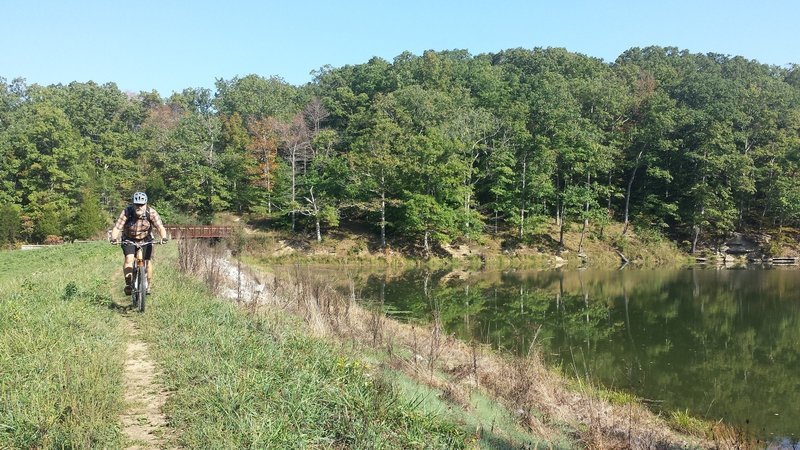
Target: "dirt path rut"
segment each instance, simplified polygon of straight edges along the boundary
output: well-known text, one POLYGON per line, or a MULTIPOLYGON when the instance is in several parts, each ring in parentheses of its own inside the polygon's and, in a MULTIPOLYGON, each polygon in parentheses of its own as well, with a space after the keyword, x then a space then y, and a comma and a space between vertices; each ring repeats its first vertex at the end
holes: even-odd
POLYGON ((139 337, 139 331, 135 323, 128 318, 124 318, 124 324, 129 340, 126 350, 127 354, 124 370, 125 400, 126 408, 121 418, 127 449, 160 449, 167 448, 167 432, 166 419, 162 412, 162 408, 168 396, 163 387, 156 382, 156 368, 149 355, 147 346, 139 337))

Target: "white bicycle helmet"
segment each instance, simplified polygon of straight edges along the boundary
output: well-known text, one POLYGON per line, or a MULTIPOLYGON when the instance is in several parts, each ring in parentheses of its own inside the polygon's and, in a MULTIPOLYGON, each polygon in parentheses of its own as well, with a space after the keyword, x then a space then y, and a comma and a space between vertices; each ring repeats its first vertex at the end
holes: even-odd
POLYGON ((136 204, 146 204, 148 201, 147 195, 143 192, 137 192, 133 194, 133 203, 136 204))

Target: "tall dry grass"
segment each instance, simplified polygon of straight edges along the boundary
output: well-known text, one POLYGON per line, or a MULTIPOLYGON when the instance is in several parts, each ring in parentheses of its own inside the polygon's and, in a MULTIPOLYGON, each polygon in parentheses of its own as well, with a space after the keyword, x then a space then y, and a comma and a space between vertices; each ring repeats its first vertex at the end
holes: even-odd
POLYGON ((546 365, 534 346, 526 357, 517 357, 496 353, 477 343, 464 343, 445 333, 435 307, 429 325, 405 324, 386 318, 382 295, 370 302, 360 298, 352 278, 345 293, 337 291, 307 266, 295 265, 291 270, 271 275, 270 296, 259 296, 248 305, 253 309, 264 308, 288 312, 303 319, 309 331, 315 335, 342 342, 347 342, 382 354, 386 365, 401 371, 419 382, 441 392, 442 397, 464 408, 470 408, 470 399, 478 393, 484 393, 500 402, 513 413, 519 426, 550 442, 563 441, 565 433, 575 446, 587 448, 743 448, 745 439, 709 429, 691 434, 673 428, 669 422, 634 400, 622 402, 609 401, 607 396, 584 375, 577 386, 546 365))
POLYGON ((550 441, 558 441, 567 432, 575 445, 587 448, 738 448, 739 443, 716 439, 710 434, 690 435, 671 428, 668 422, 639 403, 616 404, 605 399, 598 393, 600 389, 587 381, 576 389, 568 389, 569 382, 562 375, 547 367, 534 347, 525 358, 498 354, 476 343, 462 343, 444 332, 435 307, 429 324, 425 326, 400 323, 386 318, 380 300, 369 303, 358 301, 352 282, 349 293, 342 294, 331 288, 308 267, 296 266, 293 271, 275 277, 274 305, 267 303, 267 307, 277 306, 285 308, 305 319, 317 335, 339 340, 352 340, 364 347, 383 352, 388 364, 408 374, 422 383, 439 390, 456 404, 467 406, 472 392, 484 392, 501 402, 516 415, 519 425, 550 441))
POLYGON ((225 245, 208 246, 193 242, 177 245, 178 255, 171 256, 165 248, 165 259, 174 258, 185 262, 184 267, 193 267, 190 263, 200 261, 194 274, 231 299, 239 298, 239 305, 221 299, 195 279, 164 264, 160 272, 159 292, 147 314, 136 317, 143 338, 150 344, 151 352, 163 368, 164 385, 171 391, 164 410, 177 430, 175 446, 187 448, 464 448, 467 442, 462 430, 434 415, 417 411, 413 403, 399 397, 394 389, 339 347, 306 333, 315 317, 341 315, 340 306, 325 286, 262 277, 258 281, 250 273, 242 277, 231 271, 239 266, 229 260, 225 245), (272 295, 277 288, 300 292, 297 297, 280 298, 272 295), (285 314, 284 310, 310 311, 303 321, 285 314), (267 303, 273 306, 269 311, 257 306, 267 303), (216 279, 222 274, 225 284, 216 279))

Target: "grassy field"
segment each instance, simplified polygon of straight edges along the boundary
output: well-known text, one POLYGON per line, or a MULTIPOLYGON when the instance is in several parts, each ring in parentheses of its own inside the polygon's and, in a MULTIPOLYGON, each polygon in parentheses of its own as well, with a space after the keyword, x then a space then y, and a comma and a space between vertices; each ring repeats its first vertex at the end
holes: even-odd
POLYGON ((0 448, 122 448, 126 446, 119 419, 124 410, 122 374, 127 339, 122 322, 130 318, 139 329, 139 337, 146 341, 168 395, 164 410, 170 429, 168 446, 197 448, 464 448, 472 442, 464 427, 420 407, 418 398, 406 395, 389 380, 350 353, 325 341, 307 336, 301 324, 281 315, 252 314, 210 294, 200 283, 175 271, 175 247, 159 248, 154 297, 150 297, 146 314, 128 313, 119 282, 119 249, 99 243, 0 253, 0 448))
POLYGON ((117 253, 112 256, 110 246, 69 245, 44 250, 0 252, 0 379, 0 448, 121 448, 122 442, 118 418, 123 408, 121 375, 124 354, 121 350, 125 339, 120 326, 120 316, 108 307, 111 299, 107 284, 112 266, 118 262, 117 253))
MULTIPOLYGON (((587 428, 566 412, 556 412, 579 398, 561 389, 564 381, 541 368, 534 370, 535 360, 515 362, 480 352, 445 337, 433 348, 435 334, 429 336, 430 352, 423 349, 426 333, 384 320, 353 305, 342 310, 352 327, 344 335, 363 334, 364 342, 318 333, 304 315, 291 310, 290 304, 309 304, 325 290, 306 275, 304 285, 283 279, 282 297, 266 308, 248 308, 215 296, 200 280, 177 271, 177 245, 158 247, 154 293, 144 314, 130 312, 121 287, 120 250, 105 243, 67 245, 31 251, 0 251, 0 448, 125 448, 131 444, 120 416, 130 411, 125 399, 126 348, 134 341, 143 341, 156 368, 157 390, 164 390, 163 414, 168 429, 158 436, 158 448, 534 448, 609 447, 605 438, 592 439, 592 421, 587 428), (414 353, 436 357, 452 367, 444 371, 417 364, 414 353), (472 390, 469 379, 479 380, 484 391, 472 390), (556 399, 552 406, 539 402, 544 397, 556 399), (375 347, 376 334, 383 343, 375 347)), ((640 424, 642 434, 648 436, 662 429, 640 424)), ((621 416, 630 434, 630 416, 621 416)), ((601 411, 591 399, 588 410, 601 411)), ((327 320, 342 318, 329 313, 327 320)))
POLYGON ((174 427, 181 431, 179 444, 190 447, 239 448, 308 448, 459 448, 467 446, 467 434, 457 426, 416 408, 414 400, 401 397, 396 389, 359 360, 321 340, 306 336, 301 324, 283 316, 248 313, 229 302, 217 300, 195 281, 167 266, 160 270, 159 290, 146 314, 138 318, 144 335, 154 349, 154 355, 162 364, 167 388, 172 394, 167 402, 166 411, 174 427))

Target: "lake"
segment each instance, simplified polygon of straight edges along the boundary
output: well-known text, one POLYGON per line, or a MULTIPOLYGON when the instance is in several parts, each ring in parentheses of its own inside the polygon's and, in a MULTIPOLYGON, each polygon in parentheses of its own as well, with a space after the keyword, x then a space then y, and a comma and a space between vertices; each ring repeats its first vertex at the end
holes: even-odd
POLYGON ((550 362, 561 367, 567 374, 587 377, 608 387, 633 393, 657 408, 685 411, 710 419, 721 419, 763 439, 797 443, 800 433, 800 272, 796 269, 718 270, 706 269, 590 271, 488 271, 476 273, 412 270, 398 275, 339 269, 327 273, 341 281, 346 276, 354 279, 358 298, 380 306, 398 320, 427 322, 437 314, 447 331, 466 341, 476 341, 518 354, 526 354, 534 342, 550 362))

